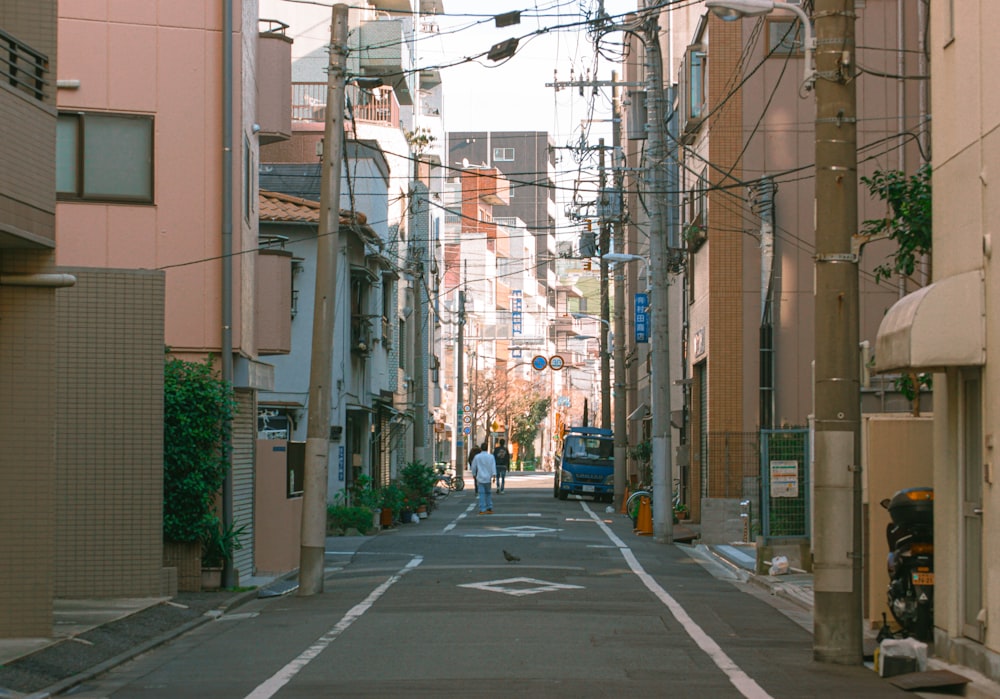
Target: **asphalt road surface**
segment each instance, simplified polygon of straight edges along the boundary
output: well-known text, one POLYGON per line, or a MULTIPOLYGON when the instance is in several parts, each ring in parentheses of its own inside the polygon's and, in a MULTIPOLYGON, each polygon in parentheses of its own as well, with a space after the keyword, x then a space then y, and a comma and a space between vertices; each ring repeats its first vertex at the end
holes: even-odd
POLYGON ((337 697, 742 697, 907 697, 869 669, 813 663, 811 634, 797 614, 684 545, 664 545, 634 534, 625 516, 607 513, 605 503, 553 499, 550 474, 512 474, 505 494, 494 495, 495 514, 478 516, 471 487, 444 500, 428 519, 374 536, 344 550, 337 538, 328 539, 327 574, 322 595, 260 599, 70 691, 72 697, 251 699, 337 697), (507 561, 504 549, 521 560, 507 561))

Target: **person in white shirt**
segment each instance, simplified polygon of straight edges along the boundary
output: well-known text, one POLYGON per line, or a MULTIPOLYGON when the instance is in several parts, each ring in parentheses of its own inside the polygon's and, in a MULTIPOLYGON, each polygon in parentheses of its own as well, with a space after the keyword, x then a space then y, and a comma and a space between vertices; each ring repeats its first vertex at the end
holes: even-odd
POLYGON ((480 452, 472 459, 471 470, 477 486, 479 510, 480 515, 493 513, 492 490, 492 482, 496 475, 496 462, 494 457, 487 447, 487 443, 482 443, 480 452))

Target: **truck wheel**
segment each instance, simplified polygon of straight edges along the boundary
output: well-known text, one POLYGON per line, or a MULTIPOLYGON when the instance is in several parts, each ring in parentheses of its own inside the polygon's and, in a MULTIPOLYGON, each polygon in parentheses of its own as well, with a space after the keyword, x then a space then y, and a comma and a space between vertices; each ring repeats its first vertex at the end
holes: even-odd
POLYGON ((569 494, 565 491, 559 490, 557 494, 558 499, 563 501, 567 500, 569 494))

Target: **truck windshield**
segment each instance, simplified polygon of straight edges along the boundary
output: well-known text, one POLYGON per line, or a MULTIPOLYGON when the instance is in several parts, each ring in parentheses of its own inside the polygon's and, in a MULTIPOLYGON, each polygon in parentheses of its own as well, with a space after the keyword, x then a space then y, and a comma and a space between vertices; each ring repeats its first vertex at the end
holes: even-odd
POLYGON ((586 460, 599 461, 614 460, 614 445, 613 440, 578 436, 567 436, 564 445, 564 457, 574 460, 586 460))

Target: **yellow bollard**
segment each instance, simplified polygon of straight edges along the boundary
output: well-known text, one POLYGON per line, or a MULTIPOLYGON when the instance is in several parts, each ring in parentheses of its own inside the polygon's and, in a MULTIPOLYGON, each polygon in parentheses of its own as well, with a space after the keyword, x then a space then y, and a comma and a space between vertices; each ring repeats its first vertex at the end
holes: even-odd
POLYGON ((653 526, 651 508, 651 503, 648 497, 642 496, 640 500, 639 508, 635 532, 640 535, 651 535, 653 532, 653 526))

